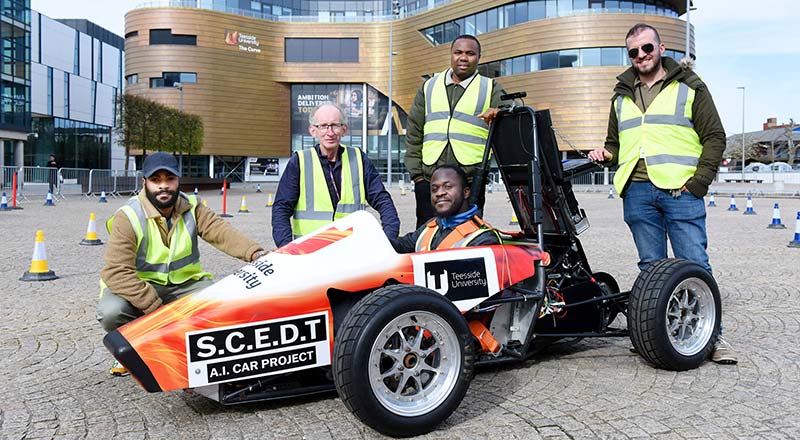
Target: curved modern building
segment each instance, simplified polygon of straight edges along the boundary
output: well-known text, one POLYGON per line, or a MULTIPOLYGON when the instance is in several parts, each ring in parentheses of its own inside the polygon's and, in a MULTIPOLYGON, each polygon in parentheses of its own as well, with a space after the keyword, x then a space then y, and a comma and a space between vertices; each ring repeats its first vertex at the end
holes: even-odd
POLYGON ((184 160, 185 175, 217 177, 226 174, 252 180, 271 180, 291 152, 314 144, 307 130, 307 113, 319 102, 338 101, 348 114, 350 129, 344 143, 364 149, 379 169, 387 170, 389 95, 393 102, 391 171, 402 172, 403 138, 406 114, 423 79, 449 67, 449 44, 459 34, 474 34, 483 44, 479 72, 498 79, 507 91, 527 91, 526 105, 550 109, 562 152, 601 146, 605 137, 610 99, 616 76, 630 65, 624 49, 624 35, 634 23, 645 22, 658 28, 670 56, 681 58, 685 52, 687 23, 677 17, 685 12, 686 0, 532 0, 528 1, 476 0, 325 1, 321 0, 187 0, 149 3, 126 14, 125 73, 127 92, 145 96, 203 117, 205 132, 202 154, 184 160))

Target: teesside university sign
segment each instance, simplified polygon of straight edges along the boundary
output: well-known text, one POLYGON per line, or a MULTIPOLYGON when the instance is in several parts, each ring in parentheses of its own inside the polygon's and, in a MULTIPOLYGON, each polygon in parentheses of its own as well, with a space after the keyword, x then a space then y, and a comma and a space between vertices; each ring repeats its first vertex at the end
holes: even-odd
POLYGON ((238 46, 239 50, 244 52, 260 54, 261 53, 260 44, 256 36, 253 35, 243 34, 237 31, 229 30, 225 30, 225 44, 233 46, 238 46))

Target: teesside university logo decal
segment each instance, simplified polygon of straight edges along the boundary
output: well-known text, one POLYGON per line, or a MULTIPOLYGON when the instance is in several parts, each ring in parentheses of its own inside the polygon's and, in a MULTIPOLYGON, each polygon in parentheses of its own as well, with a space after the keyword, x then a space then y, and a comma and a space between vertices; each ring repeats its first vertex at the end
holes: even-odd
POLYGON ((446 296, 452 301, 456 301, 468 299, 485 297, 489 295, 486 269, 484 258, 469 258, 469 259, 450 261, 426 262, 424 266, 426 287, 446 296))
POLYGON ((240 51, 259 54, 261 53, 260 44, 256 36, 253 35, 243 34, 238 31, 226 30, 225 33, 225 44, 233 46, 237 46, 240 51))

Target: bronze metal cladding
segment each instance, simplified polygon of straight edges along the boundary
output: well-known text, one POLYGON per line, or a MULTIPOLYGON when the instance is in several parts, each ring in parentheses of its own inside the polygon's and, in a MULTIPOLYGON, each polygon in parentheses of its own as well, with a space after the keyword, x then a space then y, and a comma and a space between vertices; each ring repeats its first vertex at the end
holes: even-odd
MULTIPOLYGON (((126 90, 178 108, 179 92, 169 88, 149 88, 149 77, 161 77, 162 72, 197 72, 197 84, 184 84, 184 110, 202 116, 205 126, 205 139, 201 154, 248 156, 288 156, 290 152, 290 83, 368 83, 388 96, 389 22, 345 23, 292 23, 268 21, 203 9, 181 8, 143 8, 133 10, 126 15, 126 34, 137 30, 139 34, 126 39, 125 75, 138 74, 138 84, 128 85, 126 90), (284 37, 346 37, 359 39, 359 63, 288 63, 284 61, 284 37), (171 29, 173 34, 197 35, 197 45, 149 45, 150 29, 171 29), (226 30, 256 37, 260 53, 226 43, 226 30)), ((605 138, 611 95, 616 76, 624 70, 623 66, 561 68, 501 77, 497 79, 507 91, 527 91, 526 103, 537 108, 550 108, 556 129, 580 149, 590 149, 602 145, 605 138)), ((551 50, 624 46, 624 34, 635 22, 646 22, 658 28, 667 49, 684 51, 686 23, 676 18, 652 15, 608 13, 570 16, 533 21, 479 35, 483 50, 480 63, 551 50)), ((418 30, 511 2, 507 0, 461 0, 394 22, 394 101, 408 111, 424 76, 449 68, 449 44, 434 46, 418 30)), ((568 145, 559 139, 560 150, 569 150, 568 145)), ((679 12, 686 8, 676 4, 679 12)))

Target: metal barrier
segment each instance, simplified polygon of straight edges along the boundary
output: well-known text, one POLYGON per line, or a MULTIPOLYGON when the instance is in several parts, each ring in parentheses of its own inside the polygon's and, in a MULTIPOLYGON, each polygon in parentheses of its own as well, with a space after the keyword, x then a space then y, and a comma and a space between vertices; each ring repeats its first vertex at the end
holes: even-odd
POLYGON ((85 194, 90 197, 99 196, 104 190, 107 196, 120 197, 123 193, 132 194, 138 193, 141 189, 141 183, 142 175, 140 171, 109 170, 107 169, 91 169, 88 174, 88 187, 85 194))
POLYGON ((20 169, 21 173, 18 175, 19 189, 18 196, 22 201, 26 201, 30 198, 39 198, 44 199, 48 192, 52 189, 53 194, 57 199, 59 180, 58 168, 38 167, 25 166, 20 169))
POLYGON ((114 178, 114 186, 112 192, 113 195, 118 196, 123 193, 132 194, 138 193, 141 189, 140 185, 143 177, 143 174, 139 171, 135 171, 131 170, 127 171, 123 170, 114 170, 113 176, 114 178))
POLYGON ((13 181, 14 175, 17 171, 17 167, 1 166, 2 173, 0 183, 0 192, 5 192, 9 198, 9 201, 13 190, 13 181))
POLYGON ((60 181, 58 191, 59 196, 63 197, 70 196, 87 196, 89 185, 89 179, 90 169, 80 168, 59 168, 60 181))
POLYGON ((113 193, 114 187, 114 170, 104 169, 91 169, 89 173, 88 189, 86 194, 90 197, 101 195, 103 191, 108 196, 118 197, 113 193))

